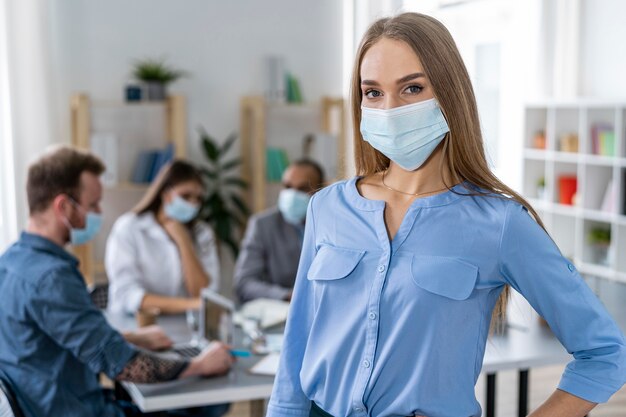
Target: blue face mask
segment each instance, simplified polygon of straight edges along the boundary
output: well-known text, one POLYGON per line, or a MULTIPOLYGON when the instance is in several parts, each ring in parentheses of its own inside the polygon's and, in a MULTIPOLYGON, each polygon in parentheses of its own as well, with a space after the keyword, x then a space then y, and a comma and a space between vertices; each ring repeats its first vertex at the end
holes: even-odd
POLYGON ((310 195, 304 192, 293 189, 284 189, 279 193, 278 208, 285 220, 289 223, 295 225, 300 224, 305 220, 308 204, 310 199, 310 195))
POLYGON ((196 217, 199 211, 200 207, 188 202, 179 196, 177 194, 170 203, 165 204, 164 209, 165 213, 169 218, 177 221, 181 223, 187 223, 196 217))
POLYGON ((363 138, 373 147, 382 153, 405 170, 410 171, 416 170, 425 162, 449 131, 448 125, 435 99, 430 99, 421 102, 391 109, 376 109, 361 107, 362 111, 360 129, 363 138))
MULTIPOLYGON (((68 219, 67 224, 70 231, 70 243, 75 246, 81 245, 86 243, 93 239, 97 235, 101 228, 102 224, 102 217, 100 214, 93 212, 87 212, 85 216, 85 228, 76 228, 72 227, 68 219)), ((84 212, 84 210, 78 203, 71 199, 72 204, 79 210, 84 212)))

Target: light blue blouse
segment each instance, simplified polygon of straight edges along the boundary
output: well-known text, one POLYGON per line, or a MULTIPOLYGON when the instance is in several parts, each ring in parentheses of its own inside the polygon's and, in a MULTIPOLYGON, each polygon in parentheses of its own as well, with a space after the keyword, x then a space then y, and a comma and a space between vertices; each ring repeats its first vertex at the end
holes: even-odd
POLYGON ((408 416, 416 414, 431 417, 481 416, 481 409, 473 390, 481 369, 492 311, 505 283, 519 291, 547 321, 563 345, 575 356, 564 372, 559 388, 592 402, 604 402, 626 382, 626 348, 623 334, 575 269, 522 206, 511 200, 489 196, 467 196, 469 183, 457 184, 452 191, 414 200, 392 242, 388 237, 383 216, 385 202, 365 199, 357 191, 355 178, 326 188, 315 195, 309 204, 304 243, 278 372, 267 416, 308 416, 311 399, 333 416, 408 416))

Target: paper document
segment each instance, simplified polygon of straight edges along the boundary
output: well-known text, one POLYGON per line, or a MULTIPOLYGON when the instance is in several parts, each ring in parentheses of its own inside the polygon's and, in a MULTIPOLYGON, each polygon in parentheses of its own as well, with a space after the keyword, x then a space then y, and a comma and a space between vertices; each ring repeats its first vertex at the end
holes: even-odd
POLYGON ((241 326, 246 319, 258 320, 261 328, 265 329, 285 322, 287 318, 289 307, 289 303, 285 301, 269 299, 257 299, 244 304, 239 311, 235 315, 235 323, 241 326))
POLYGON ((280 354, 276 353, 273 353, 268 355, 252 367, 249 369, 250 373, 258 375, 265 375, 272 376, 276 375, 278 369, 280 354))

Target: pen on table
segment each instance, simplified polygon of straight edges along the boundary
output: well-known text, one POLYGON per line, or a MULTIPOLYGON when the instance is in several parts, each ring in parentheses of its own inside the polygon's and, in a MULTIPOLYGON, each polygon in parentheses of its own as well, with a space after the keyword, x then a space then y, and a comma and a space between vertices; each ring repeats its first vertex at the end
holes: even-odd
POLYGON ((231 355, 235 357, 249 357, 251 356, 251 352, 243 350, 235 350, 231 349, 230 352, 231 355))

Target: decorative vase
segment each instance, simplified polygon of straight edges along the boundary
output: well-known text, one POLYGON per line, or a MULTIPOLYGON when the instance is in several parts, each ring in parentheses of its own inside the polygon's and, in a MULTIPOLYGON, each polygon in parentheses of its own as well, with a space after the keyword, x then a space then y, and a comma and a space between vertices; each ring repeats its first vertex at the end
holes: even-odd
POLYGON ((166 86, 164 83, 156 82, 147 82, 146 85, 147 95, 147 99, 151 101, 161 101, 166 99, 166 86))

